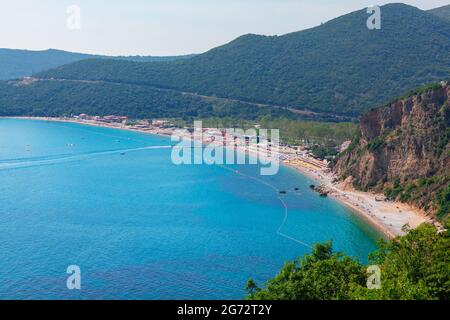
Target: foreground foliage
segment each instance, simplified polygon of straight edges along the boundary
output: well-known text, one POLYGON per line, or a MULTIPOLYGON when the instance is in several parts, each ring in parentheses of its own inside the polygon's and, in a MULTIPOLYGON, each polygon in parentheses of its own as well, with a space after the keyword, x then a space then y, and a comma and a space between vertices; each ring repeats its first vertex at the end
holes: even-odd
POLYGON ((334 253, 331 242, 315 245, 312 253, 299 260, 287 263, 275 278, 267 282, 264 288, 258 287, 255 282, 251 280, 247 283, 248 299, 255 300, 370 300, 436 299, 448 300, 450 296, 450 234, 448 230, 450 223, 447 222, 447 231, 438 234, 435 227, 429 224, 425 224, 403 236, 389 241, 380 241, 379 249, 369 256, 369 265, 378 265, 381 271, 381 289, 367 289, 367 267, 341 253, 334 253))

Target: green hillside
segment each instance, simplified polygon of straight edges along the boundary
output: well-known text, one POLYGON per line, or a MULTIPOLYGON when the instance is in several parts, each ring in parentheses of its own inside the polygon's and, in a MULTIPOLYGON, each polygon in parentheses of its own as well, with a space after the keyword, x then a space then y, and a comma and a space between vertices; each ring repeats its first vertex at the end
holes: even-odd
POLYGON ((401 4, 390 4, 382 7, 382 30, 367 30, 366 21, 369 16, 364 9, 338 18, 315 28, 282 36, 269 37, 254 35, 243 36, 228 44, 188 60, 169 62, 139 64, 127 61, 93 60, 82 61, 39 74, 43 78, 85 79, 104 80, 121 83, 150 85, 213 96, 233 98, 246 101, 280 105, 322 112, 333 112, 339 114, 356 115, 420 85, 448 77, 450 69, 450 23, 431 14, 413 7, 401 4))
POLYGON ((35 51, 6 49, 0 49, 0 79, 13 79, 31 75, 31 74, 77 61, 94 57, 89 55, 68 52, 56 50, 35 51))
POLYGON ((450 5, 446 5, 448 6, 445 6, 433 9, 428 11, 428 12, 437 16, 445 19, 450 21, 450 5))
POLYGON ((122 84, 63 81, 39 81, 27 84, 20 81, 0 81, 0 116, 66 116, 84 113, 95 115, 107 115, 114 114, 123 115, 133 118, 152 118, 159 117, 182 118, 190 119, 194 117, 206 118, 211 117, 231 117, 241 119, 253 120, 263 116, 283 117, 296 118, 296 115, 289 111, 244 103, 219 99, 208 99, 192 95, 183 94, 176 92, 159 90, 145 86, 122 84))

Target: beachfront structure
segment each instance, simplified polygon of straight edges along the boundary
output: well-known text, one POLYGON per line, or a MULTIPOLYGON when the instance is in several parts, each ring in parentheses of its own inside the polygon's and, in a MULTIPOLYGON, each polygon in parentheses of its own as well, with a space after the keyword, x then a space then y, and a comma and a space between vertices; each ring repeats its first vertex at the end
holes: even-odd
POLYGON ((101 122, 110 123, 125 123, 128 119, 128 117, 124 116, 119 116, 112 115, 108 116, 100 117, 97 121, 101 122))

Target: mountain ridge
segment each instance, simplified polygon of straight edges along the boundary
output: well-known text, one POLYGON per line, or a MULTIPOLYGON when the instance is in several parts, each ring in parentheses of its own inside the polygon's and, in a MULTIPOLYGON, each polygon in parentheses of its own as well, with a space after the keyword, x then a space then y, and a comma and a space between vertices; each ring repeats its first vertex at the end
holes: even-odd
POLYGON ((139 62, 146 62, 165 61, 191 58, 193 55, 160 57, 156 56, 107 56, 73 52, 55 49, 37 50, 28 50, 16 49, 0 48, 0 80, 10 80, 30 76, 35 73, 58 67, 67 64, 88 59, 100 59, 123 60, 139 62))
POLYGON ((38 77, 72 79, 103 80, 133 84, 141 84, 257 103, 277 104, 298 109, 355 116, 371 107, 382 103, 412 88, 447 77, 450 72, 450 41, 450 22, 413 7, 401 3, 382 6, 382 30, 367 30, 366 21, 369 16, 365 10, 355 11, 313 28, 280 36, 244 35, 226 44, 187 60, 166 62, 136 64, 128 61, 86 60, 37 74, 38 77))
POLYGON ((450 5, 445 5, 447 6, 444 6, 432 9, 427 11, 428 12, 435 15, 439 17, 450 21, 450 5))

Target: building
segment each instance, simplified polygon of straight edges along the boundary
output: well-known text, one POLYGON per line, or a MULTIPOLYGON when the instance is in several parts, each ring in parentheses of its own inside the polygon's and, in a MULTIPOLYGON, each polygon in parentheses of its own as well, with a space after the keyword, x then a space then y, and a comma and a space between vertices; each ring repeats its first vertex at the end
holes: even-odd
POLYGON ((126 122, 128 119, 128 117, 124 116, 119 116, 112 115, 108 116, 105 116, 98 119, 97 121, 101 122, 110 123, 126 123, 126 122))

